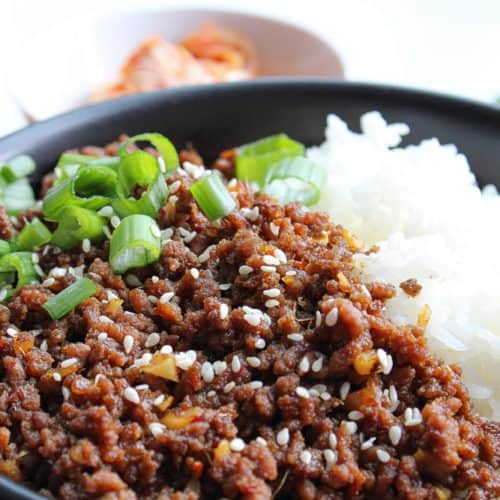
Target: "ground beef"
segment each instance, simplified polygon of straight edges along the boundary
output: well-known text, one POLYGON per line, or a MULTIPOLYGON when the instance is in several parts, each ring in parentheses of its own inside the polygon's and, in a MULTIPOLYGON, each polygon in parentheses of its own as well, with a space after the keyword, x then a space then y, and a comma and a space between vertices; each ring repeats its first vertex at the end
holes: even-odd
POLYGON ((416 297, 420 292, 422 290, 422 286, 416 279, 412 278, 411 278, 399 284, 399 287, 408 295, 412 297, 416 297))
MULTIPOLYGON (((433 357, 427 347, 422 326, 396 326, 383 316, 384 302, 395 295, 396 287, 381 283, 362 283, 352 258, 357 246, 352 236, 322 213, 306 211, 298 202, 282 207, 271 199, 254 193, 248 184, 231 181, 228 185, 239 207, 218 223, 209 223, 192 199, 188 188, 202 159, 191 149, 180 154, 186 166, 168 179, 171 193, 158 218, 164 234, 160 261, 148 267, 122 276, 114 275, 107 261, 109 241, 70 253, 46 245, 40 251, 40 266, 45 274, 43 284, 25 286, 6 307, 0 305, 0 473, 46 494, 65 499, 97 497, 109 499, 288 498, 415 498, 496 498, 500 493, 500 425, 475 416, 458 370, 433 357), (83 274, 98 284, 98 293, 59 321, 51 321, 40 305, 83 274)), ((234 173, 234 151, 227 151, 214 164, 227 177, 234 173)), ((103 148, 85 148, 83 152, 97 156, 117 153, 117 143, 103 148)), ((418 284, 411 279, 400 286, 409 294, 418 293, 418 284)))

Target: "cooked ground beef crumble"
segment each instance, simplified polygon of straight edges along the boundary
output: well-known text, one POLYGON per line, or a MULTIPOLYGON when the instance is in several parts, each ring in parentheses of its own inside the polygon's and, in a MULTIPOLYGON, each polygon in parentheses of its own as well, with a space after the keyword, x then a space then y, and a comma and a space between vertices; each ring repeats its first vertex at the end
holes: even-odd
MULTIPOLYGON (((279 498, 330 499, 353 498, 469 499, 497 498, 500 494, 500 424, 475 416, 457 366, 449 366, 432 356, 425 343, 425 313, 416 326, 397 327, 383 316, 384 303, 397 292, 393 285, 362 282, 351 258, 360 249, 357 239, 323 213, 310 212, 295 202, 283 208, 271 199, 254 193, 250 186, 231 180, 227 185, 238 201, 238 208, 218 223, 210 223, 196 205, 187 187, 200 173, 201 158, 193 151, 183 151, 180 160, 190 162, 168 179, 170 195, 158 218, 164 243, 158 263, 120 276, 113 274, 107 261, 109 241, 85 251, 63 252, 49 245, 41 248, 39 264, 45 274, 43 284, 24 286, 7 306, 0 306, 0 473, 50 496, 66 499, 96 498, 115 499, 279 498), (99 285, 98 293, 59 321, 52 321, 40 306, 83 274, 99 285)), ((224 152, 214 165, 229 177, 234 170, 232 152, 224 152)), ((85 154, 117 154, 116 145, 82 150, 85 154)), ((11 221, 0 213, 0 235, 12 232, 11 221)), ((45 192, 52 182, 49 175, 41 185, 45 192)))

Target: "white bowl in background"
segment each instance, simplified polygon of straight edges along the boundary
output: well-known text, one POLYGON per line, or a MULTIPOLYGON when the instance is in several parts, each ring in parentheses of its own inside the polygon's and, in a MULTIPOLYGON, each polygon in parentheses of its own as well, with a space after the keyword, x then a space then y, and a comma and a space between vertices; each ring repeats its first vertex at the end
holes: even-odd
POLYGON ((344 74, 343 65, 335 49, 319 36, 293 24, 257 15, 225 10, 189 8, 165 8, 152 10, 123 11, 94 18, 68 20, 64 25, 53 26, 25 42, 9 63, 8 82, 9 90, 26 115, 33 120, 40 120, 82 105, 95 88, 116 79, 120 66, 133 49, 148 36, 159 34, 169 41, 177 41, 209 20, 246 35, 256 47, 261 76, 317 76, 342 78, 344 74))

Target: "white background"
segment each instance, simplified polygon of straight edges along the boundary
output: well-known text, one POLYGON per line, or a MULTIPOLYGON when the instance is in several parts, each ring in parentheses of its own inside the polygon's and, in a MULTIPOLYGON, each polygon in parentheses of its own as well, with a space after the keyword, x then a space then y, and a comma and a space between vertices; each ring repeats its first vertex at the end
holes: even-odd
MULTIPOLYGON (((10 98, 4 82, 8 68, 5 63, 7 53, 15 54, 16 49, 25 39, 55 23, 63 23, 75 14, 90 15, 106 10, 116 10, 132 4, 137 8, 153 5, 178 5, 223 7, 279 16, 315 30, 334 44, 343 59, 349 79, 395 83, 462 95, 490 102, 500 91, 500 1, 492 0, 300 0, 207 0, 195 2, 141 0, 0 0, 0 136, 24 125, 24 119, 10 98)), ((33 86, 38 76, 33 74, 33 86)))

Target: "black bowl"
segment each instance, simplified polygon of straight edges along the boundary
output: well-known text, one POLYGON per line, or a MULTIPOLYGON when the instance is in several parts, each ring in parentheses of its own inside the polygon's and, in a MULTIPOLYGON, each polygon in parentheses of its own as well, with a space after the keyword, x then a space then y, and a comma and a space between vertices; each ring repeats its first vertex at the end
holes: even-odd
MULTIPOLYGON (((462 153, 466 154, 480 184, 493 183, 500 185, 500 109, 460 99, 423 92, 377 85, 304 79, 271 79, 245 83, 175 89, 124 98, 83 108, 31 126, 0 140, 0 161, 24 152, 33 155, 39 167, 33 179, 36 183, 44 172, 53 167, 60 153, 66 149, 92 144, 101 145, 116 139, 121 132, 132 134, 147 131, 157 131, 167 135, 179 148, 191 141, 208 161, 222 149, 241 144, 272 133, 285 132, 308 145, 320 143, 323 139, 326 115, 333 112, 340 115, 354 130, 358 128, 360 115, 371 110, 380 110, 389 121, 403 121, 410 125, 412 130, 405 143, 415 143, 425 138, 437 136, 442 143, 454 143, 462 153)), ((35 499, 39 496, 5 479, 0 478, 0 498, 19 499, 35 499)))

